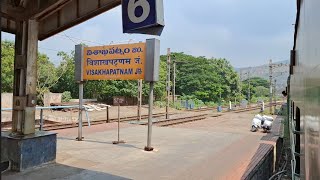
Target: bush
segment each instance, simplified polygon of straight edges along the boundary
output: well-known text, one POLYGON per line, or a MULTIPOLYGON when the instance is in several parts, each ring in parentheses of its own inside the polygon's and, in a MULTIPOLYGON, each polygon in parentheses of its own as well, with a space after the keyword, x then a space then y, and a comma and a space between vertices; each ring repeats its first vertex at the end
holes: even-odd
POLYGON ((71 92, 69 91, 64 91, 62 94, 62 102, 68 102, 72 99, 71 94, 71 92))
POLYGON ((205 105, 209 107, 214 107, 216 104, 212 101, 208 102, 205 102, 205 105))
POLYGON ((195 108, 199 108, 203 106, 204 106, 204 105, 203 101, 198 99, 194 99, 193 102, 194 100, 195 108))
POLYGON ((154 106, 159 107, 161 108, 166 106, 166 102, 164 101, 155 101, 154 104, 154 106))

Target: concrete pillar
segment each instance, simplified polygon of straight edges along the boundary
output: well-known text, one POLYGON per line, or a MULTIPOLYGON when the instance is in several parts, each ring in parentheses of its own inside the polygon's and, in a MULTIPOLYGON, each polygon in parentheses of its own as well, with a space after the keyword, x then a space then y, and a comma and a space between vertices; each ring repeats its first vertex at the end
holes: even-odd
POLYGON ((38 23, 34 20, 27 20, 29 21, 17 22, 17 28, 15 46, 14 71, 13 109, 12 122, 12 132, 1 132, 1 155, 4 159, 1 158, 1 164, 4 160, 5 163, 10 162, 10 170, 21 171, 36 167, 55 162, 56 156, 56 134, 51 132, 35 131, 35 116, 36 96, 37 74, 37 57, 38 35, 38 23))
POLYGON ((31 134, 35 133, 35 111, 36 101, 37 69, 37 60, 38 38, 38 22, 34 20, 25 21, 17 22, 17 29, 15 43, 14 71, 13 105, 12 124, 12 135, 24 135, 31 134))

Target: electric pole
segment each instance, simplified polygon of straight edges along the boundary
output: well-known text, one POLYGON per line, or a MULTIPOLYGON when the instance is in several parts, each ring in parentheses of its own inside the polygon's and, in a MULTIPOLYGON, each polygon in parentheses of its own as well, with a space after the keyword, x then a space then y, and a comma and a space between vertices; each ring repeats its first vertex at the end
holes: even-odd
POLYGON ((276 85, 277 81, 275 78, 274 83, 274 113, 276 113, 276 100, 277 102, 276 97, 276 85))
POLYGON ((172 97, 173 101, 173 105, 175 106, 175 90, 176 76, 176 63, 174 59, 173 64, 173 86, 172 93, 173 99, 172 97))
POLYGON ((251 99, 250 94, 251 96, 250 87, 250 73, 251 67, 248 72, 248 102, 250 106, 250 101, 251 99))
POLYGON ((171 51, 170 53, 170 48, 168 48, 167 51, 167 73, 166 88, 167 93, 166 98, 166 119, 169 119, 169 103, 170 87, 170 60, 171 62, 170 57, 171 51))
POLYGON ((240 95, 239 99, 240 97, 239 101, 239 105, 240 107, 241 103, 242 98, 241 100, 242 94, 242 72, 240 69, 240 76, 239 89, 239 95, 240 95))
POLYGON ((272 75, 273 71, 272 73, 273 69, 272 60, 270 60, 269 63, 269 79, 270 83, 269 81, 270 85, 269 100, 269 106, 270 114, 272 114, 272 75))

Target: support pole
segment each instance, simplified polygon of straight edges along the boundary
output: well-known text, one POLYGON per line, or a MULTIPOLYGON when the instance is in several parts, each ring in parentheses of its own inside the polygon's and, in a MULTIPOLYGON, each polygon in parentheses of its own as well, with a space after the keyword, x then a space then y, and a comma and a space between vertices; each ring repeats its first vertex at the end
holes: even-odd
POLYGON ((126 143, 122 140, 120 140, 120 101, 119 100, 121 99, 118 99, 118 120, 117 124, 118 122, 117 135, 117 141, 114 141, 111 143, 116 144, 126 143))
POLYGON ((88 126, 89 128, 91 125, 91 124, 88 112, 84 107, 84 110, 86 115, 88 126))
POLYGON ((77 139, 78 141, 82 141, 83 137, 82 136, 82 117, 83 101, 83 86, 84 86, 83 82, 80 82, 79 85, 79 114, 78 118, 79 116, 78 123, 78 135, 77 139))
POLYGON ((107 123, 110 123, 109 114, 109 107, 108 105, 106 109, 107 123))
POLYGON ((141 114, 142 99, 142 79, 139 79, 138 82, 138 115, 137 113, 138 117, 138 121, 141 121, 141 118, 142 114, 141 116, 142 112, 141 114))
POLYGON ((43 117, 43 109, 40 109, 40 124, 39 122, 40 126, 40 129, 39 127, 40 131, 43 131, 43 124, 44 126, 43 120, 44 122, 43 117))
POLYGON ((167 93, 166 96, 166 119, 169 119, 169 103, 170 87, 170 48, 168 48, 167 51, 167 73, 166 88, 167 93))
POLYGON ((269 63, 269 84, 270 88, 269 97, 269 108, 270 114, 274 114, 272 112, 272 77, 273 71, 272 73, 273 69, 272 60, 270 60, 269 63))
POLYGON ((146 150, 144 151, 153 151, 153 147, 151 147, 151 143, 152 129, 152 117, 153 111, 152 113, 153 107, 153 98, 154 86, 154 82, 150 82, 149 100, 149 104, 148 119, 148 130, 147 145, 144 149, 146 150))
POLYGON ((120 142, 120 102, 118 105, 118 133, 117 134, 118 138, 118 142, 120 142))

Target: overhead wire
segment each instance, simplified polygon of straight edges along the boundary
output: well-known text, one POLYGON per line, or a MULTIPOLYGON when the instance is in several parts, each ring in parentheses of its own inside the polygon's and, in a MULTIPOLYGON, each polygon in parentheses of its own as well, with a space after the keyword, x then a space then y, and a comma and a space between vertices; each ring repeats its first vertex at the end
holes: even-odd
POLYGON ((44 47, 40 46, 38 47, 41 49, 43 49, 57 52, 61 52, 63 50, 60 50, 49 48, 44 47))
MULTIPOLYGON (((126 43, 128 44, 137 42, 136 40, 132 39, 131 39, 124 41, 117 41, 119 42, 110 41, 110 43, 103 43, 90 40, 83 39, 75 37, 68 35, 64 32, 61 32, 64 34, 57 34, 56 36, 61 38, 69 40, 73 43, 76 44, 80 44, 74 40, 77 40, 81 42, 86 42, 90 43, 104 46, 108 44, 108 45, 119 44, 126 43)), ((54 51, 59 52, 64 50, 59 50, 51 48, 43 47, 44 46, 39 46, 40 49, 51 50, 49 51, 54 51)))
MULTIPOLYGON (((128 39, 130 40, 116 42, 112 41, 109 42, 111 43, 105 43, 105 44, 98 42, 93 41, 91 40, 87 40, 75 37, 68 35, 64 32, 61 33, 63 34, 57 34, 56 37, 58 37, 69 40, 70 41, 76 45, 76 44, 80 44, 74 40, 76 40, 82 42, 86 42, 99 45, 105 46, 105 45, 122 44, 126 43, 128 44, 137 42, 137 41, 133 39, 128 39)), ((39 46, 40 49, 49 50, 49 51, 60 52, 64 50, 59 50, 51 48, 43 47, 44 46, 39 46)), ((59 61, 58 61, 56 62, 61 62, 59 61)))
POLYGON ((117 41, 119 42, 110 41, 110 43, 103 43, 90 40, 83 39, 75 37, 68 35, 67 34, 63 32, 63 34, 58 34, 55 36, 65 37, 67 38, 74 43, 77 44, 79 44, 74 41, 75 40, 77 40, 82 42, 86 42, 99 45, 105 46, 107 44, 111 45, 116 44, 125 43, 130 44, 130 42, 136 42, 136 40, 132 39, 131 39, 124 41, 117 41))
POLYGON ((65 32, 62 32, 64 35, 65 36, 75 44, 79 44, 76 42, 67 35, 66 36, 65 32))

